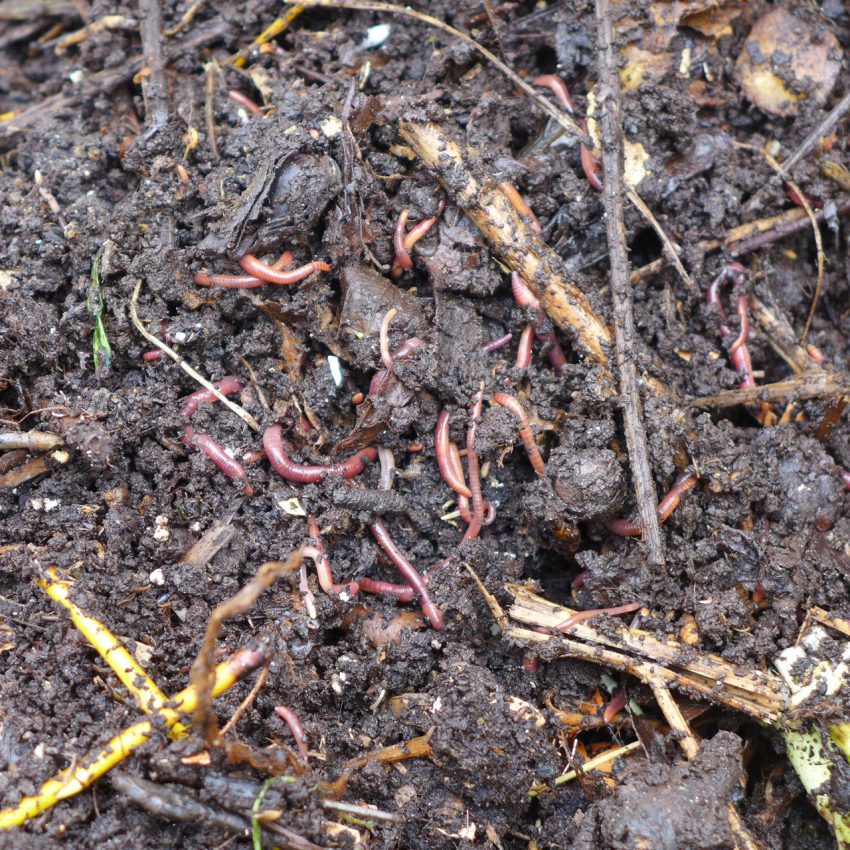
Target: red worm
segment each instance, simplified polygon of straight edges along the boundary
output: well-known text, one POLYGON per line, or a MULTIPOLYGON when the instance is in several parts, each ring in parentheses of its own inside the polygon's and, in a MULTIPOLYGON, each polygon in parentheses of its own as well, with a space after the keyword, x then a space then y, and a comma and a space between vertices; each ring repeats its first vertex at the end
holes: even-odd
POLYGON ((367 578, 359 579, 359 586, 361 591, 374 594, 380 594, 385 593, 395 596, 399 601, 406 602, 412 601, 416 595, 414 589, 409 585, 395 584, 384 581, 379 581, 367 578))
MULTIPOLYGON (((192 417, 202 403, 211 403, 217 401, 217 396, 207 389, 201 389, 187 396, 179 412, 181 416, 188 419, 192 417)), ((228 376, 214 384, 221 394, 229 396, 234 394, 242 389, 241 383, 234 376, 228 376)))
POLYGON ((467 541, 476 539, 484 522, 484 505, 481 486, 479 460, 475 447, 475 434, 477 423, 481 416, 483 405, 483 381, 481 387, 477 393, 470 412, 470 417, 467 432, 467 464, 468 468, 472 503, 471 519, 468 524, 467 529, 460 543, 461 547, 467 541))
POLYGON ((517 189, 509 181, 504 181, 498 184, 499 189, 505 194, 512 207, 522 216, 528 219, 532 230, 538 235, 542 234, 542 228, 533 211, 517 189))
POLYGON ((622 519, 615 519, 613 520, 606 520, 604 524, 607 530, 619 536, 625 537, 642 535, 642 527, 638 525, 630 520, 622 519))
POLYGON ((342 585, 334 583, 331 565, 324 546, 317 520, 311 514, 308 518, 308 530, 314 544, 303 548, 304 557, 310 558, 315 562, 320 585, 327 595, 339 595, 345 592, 353 596, 358 593, 359 587, 357 581, 342 585))
POLYGON ((629 603, 624 605, 614 607, 598 609, 593 609, 575 613, 561 623, 556 628, 560 631, 568 631, 576 625, 587 620, 602 614, 615 615, 632 612, 638 610, 642 607, 640 603, 629 603))
POLYGON ((665 522, 680 503, 682 496, 696 484, 698 479, 696 474, 692 471, 689 471, 680 476, 669 491, 658 504, 657 508, 660 522, 665 522))
POLYGON ((264 114, 262 109, 259 105, 242 93, 236 90, 230 90, 228 93, 229 98, 235 103, 243 107, 256 116, 261 116, 264 114))
POLYGON ((489 342, 482 347, 482 353, 489 354, 499 350, 509 344, 513 337, 513 333, 508 333, 489 342))
POLYGON ((517 353, 515 367, 521 369, 525 369, 529 367, 532 359, 532 345, 535 333, 533 324, 527 324, 524 328, 520 337, 517 353))
MULTIPOLYGON (((391 362, 394 362, 406 359, 415 349, 424 344, 424 340, 417 337, 413 337, 405 341, 396 351, 391 354, 391 362)), ((384 369, 375 373, 371 379, 368 396, 376 393, 386 378, 388 371, 384 369)))
POLYGON ((850 471, 842 470, 841 475, 844 486, 846 490, 850 491, 850 471))
POLYGON ((184 425, 184 435, 182 441, 186 445, 200 450, 226 475, 233 480, 241 482, 246 495, 252 496, 254 492, 252 487, 248 481, 247 473, 241 464, 229 456, 222 446, 207 434, 197 433, 188 425, 184 425))
POLYGON ((535 311, 540 311, 541 309, 539 300, 517 272, 511 272, 511 280, 512 292, 517 303, 521 308, 525 309, 529 308, 535 311))
POLYGON ((267 456, 276 472, 285 479, 297 483, 317 483, 329 476, 339 476, 345 479, 351 479, 363 471, 367 463, 373 463, 377 458, 377 450, 371 447, 364 449, 345 461, 336 464, 320 465, 306 465, 297 463, 289 458, 287 449, 282 439, 282 429, 280 425, 275 425, 266 429, 263 436, 263 445, 267 456))
POLYGON ((434 630, 440 631, 444 630, 444 621, 442 613, 433 602, 430 597, 427 586, 423 578, 393 542, 386 528, 381 520, 377 520, 370 525, 373 536, 380 546, 419 597, 420 605, 424 615, 434 630))
POLYGON ((437 213, 433 216, 422 220, 409 231, 404 238, 403 244, 405 249, 409 252, 415 245, 415 244, 427 234, 437 221, 445 208, 445 196, 440 201, 437 213))
POLYGON ((148 351, 143 353, 142 357, 143 361, 148 362, 152 362, 160 360, 162 356, 162 351, 157 349, 157 350, 148 351))
POLYGON ((557 340, 554 329, 551 329, 545 340, 547 344, 547 355, 552 365, 559 374, 566 366, 567 362, 563 351, 557 340))
MULTIPOLYGON (((747 313, 748 302, 745 295, 740 295, 738 303, 738 310, 741 321, 741 331, 738 337, 730 348, 730 358, 741 379, 740 384, 741 388, 750 388, 755 386, 751 359, 746 342, 749 332, 749 321, 747 313)), ((735 284, 740 284, 747 274, 746 270, 740 263, 734 262, 726 265, 709 286, 707 293, 707 301, 709 305, 716 306, 721 318, 719 329, 724 340, 732 334, 731 328, 726 324, 726 316, 720 299, 719 288, 727 280, 731 280, 735 284)))
MULTIPOLYGON (((567 87, 563 80, 555 75, 543 75, 536 78, 532 81, 535 85, 547 86, 554 93, 562 109, 572 115, 574 114, 574 106, 567 87)), ((592 187, 597 191, 602 191, 603 185, 600 175, 599 163, 588 148, 582 143, 581 148, 581 165, 586 178, 592 187)), ((583 119, 581 125, 583 131, 587 134, 587 123, 583 119)))
POLYGON ((274 709, 278 716, 286 722, 295 740, 298 751, 302 759, 306 761, 308 757, 308 745, 306 733, 300 720, 296 713, 290 707, 283 705, 279 705, 274 709))
POLYGON ((517 416, 520 421, 518 432, 532 466, 536 473, 541 476, 545 473, 545 465, 535 442, 533 433, 526 413, 518 399, 505 393, 498 392, 493 394, 493 402, 505 407, 517 416))
MULTIPOLYGON (((601 192, 605 186, 600 176, 600 167, 599 163, 588 148, 582 143, 580 153, 582 169, 588 182, 594 190, 601 192)), ((582 121, 581 124, 586 133, 587 127, 586 122, 582 121)))
POLYGON ((458 471, 454 466, 450 448, 450 411, 443 409, 438 416, 434 434, 435 444, 435 451, 438 467, 444 482, 456 493, 471 498, 472 493, 463 480, 462 471, 458 475, 458 471))
POLYGON ((330 272, 331 268, 328 264, 320 261, 312 261, 296 269, 288 271, 281 271, 261 261, 252 254, 246 254, 238 260, 239 264, 245 272, 267 282, 283 285, 292 284, 302 280, 316 271, 330 272))
POLYGON ((614 695, 605 708, 603 714, 603 721, 606 725, 611 723, 616 717, 626 706, 626 696, 625 691, 620 690, 614 695))
MULTIPOLYGON (((690 471, 680 476, 666 495, 659 501, 657 509, 660 522, 665 522, 679 504, 683 495, 689 491, 697 482, 698 478, 694 472, 690 471)), ((630 520, 620 519, 604 521, 605 528, 619 536, 642 536, 642 527, 630 520)))
POLYGON ((565 82, 558 75, 541 75, 531 81, 535 85, 548 87, 555 95, 562 109, 570 114, 574 114, 574 105, 565 82))
POLYGON ((413 264, 408 251, 405 245, 405 230, 409 215, 409 209, 405 207, 400 214, 395 225, 393 237, 393 245, 395 253, 395 258, 392 266, 391 273, 394 277, 398 277, 404 270, 413 269, 413 264))
MULTIPOLYGON (((268 282, 252 275, 233 275, 198 273, 193 276, 194 282, 199 285, 209 287, 214 286, 224 288, 238 289, 255 288, 264 285, 268 282)), ((285 251, 273 265, 272 269, 279 270, 292 263, 294 258, 290 251, 285 251)))

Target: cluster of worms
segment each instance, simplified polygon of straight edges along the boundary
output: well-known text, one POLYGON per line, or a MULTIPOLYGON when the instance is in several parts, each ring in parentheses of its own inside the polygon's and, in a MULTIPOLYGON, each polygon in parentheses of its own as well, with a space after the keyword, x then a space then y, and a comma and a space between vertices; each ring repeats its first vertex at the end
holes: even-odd
MULTIPOLYGON (((402 576, 403 582, 395 583, 365 577, 342 584, 336 583, 316 517, 308 516, 309 545, 304 548, 304 557, 314 562, 320 586, 327 595, 350 598, 360 593, 390 594, 402 603, 417 600, 430 627, 441 631, 445 624, 443 614, 429 596, 428 580, 453 559, 451 554, 425 574, 419 572, 395 543, 381 518, 368 525, 377 545, 402 576)), ((496 518, 496 506, 483 498, 480 461, 475 444, 476 428, 483 412, 484 388, 483 381, 470 406, 464 449, 451 439, 451 412, 445 408, 438 414, 434 435, 435 455, 441 478, 456 496, 457 514, 467 525, 459 546, 473 540, 496 518)), ((262 435, 263 451, 277 475, 294 484, 319 483, 327 478, 352 479, 380 459, 380 489, 390 490, 396 470, 391 450, 366 447, 343 461, 326 464, 305 464, 294 460, 280 423, 267 427, 262 435)), ((193 279, 199 286, 246 290, 268 284, 291 285, 316 272, 330 272, 330 265, 316 260, 291 270, 293 255, 287 250, 271 265, 248 253, 238 259, 243 275, 198 272, 193 279)), ((534 338, 540 340, 553 367, 560 373, 567 363, 553 328, 533 291, 516 272, 510 279, 515 302, 532 318, 521 333, 515 365, 524 369, 530 365, 534 338)), ((241 485, 246 496, 254 495, 245 468, 209 435, 196 432, 189 423, 201 404, 215 402, 216 395, 205 388, 187 396, 179 412, 184 421, 183 443, 204 453, 224 474, 241 485)), ((394 227, 393 244, 395 256, 389 271, 394 278, 413 268, 412 249, 437 222, 445 207, 444 196, 435 215, 424 219, 408 230, 409 208, 403 209, 394 227)), ((378 395, 396 363, 405 360, 426 341, 412 336, 391 352, 388 331, 396 311, 393 307, 384 316, 380 326, 379 343, 382 366, 371 378, 368 396, 378 395)), ((493 392, 489 403, 504 408, 517 418, 517 432, 536 476, 545 475, 545 464, 535 440, 529 418, 519 398, 507 392, 493 392)), ((664 521, 697 479, 692 472, 682 476, 659 505, 659 514, 664 521)), ((499 188, 540 237, 543 230, 527 203, 509 182, 499 188)), ((535 84, 549 86, 565 110, 572 112, 572 102, 563 81, 551 75, 535 79, 535 84)), ((591 186, 601 188, 598 165, 588 150, 582 146, 582 164, 591 186)), ((605 524, 613 532, 624 536, 640 535, 641 528, 628 520, 613 520, 605 524)), ((242 384, 230 375, 214 385, 226 397, 242 391, 242 384)), ((509 333, 485 344, 481 350, 488 355, 508 345, 514 336, 509 333)), ((746 333, 742 330, 742 341, 733 347, 742 363, 746 356, 746 333)), ((302 564, 302 591, 307 599, 308 610, 314 608, 302 564)), ((293 732, 302 750, 302 737, 294 727, 293 732)), ((727 277, 721 277, 713 288, 715 292, 727 277)))

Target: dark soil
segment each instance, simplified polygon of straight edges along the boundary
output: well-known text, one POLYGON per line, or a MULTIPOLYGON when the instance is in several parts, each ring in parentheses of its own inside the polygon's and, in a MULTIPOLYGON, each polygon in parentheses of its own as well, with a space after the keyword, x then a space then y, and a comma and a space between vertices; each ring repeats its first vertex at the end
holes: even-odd
MULTIPOLYGON (((138 709, 88 643, 33 582, 51 564, 75 581, 74 600, 119 635, 166 694, 184 689, 212 609, 245 584, 265 560, 284 560, 308 539, 307 519, 281 508, 292 497, 320 523, 336 581, 398 578, 367 529, 378 516, 421 572, 457 553, 429 584, 447 624, 443 633, 428 629, 416 606, 384 596, 331 597, 322 592, 309 565, 317 617, 311 618, 295 576, 285 576, 244 615, 226 623, 219 645, 231 651, 266 639, 272 661, 268 679, 230 736, 284 759, 292 736, 272 709, 286 703, 301 716, 312 752, 310 773, 271 789, 263 806, 283 810, 280 824, 318 844, 352 846, 352 832, 328 836, 316 786, 340 778, 349 759, 429 733, 432 756, 353 770, 344 798, 402 815, 401 823, 375 822, 369 846, 384 848, 500 847, 717 848, 732 846, 724 806, 731 800, 766 848, 831 847, 832 840, 782 755, 781 739, 745 717, 710 707, 693 722, 705 745, 697 762, 686 764, 663 723, 650 693, 626 678, 617 682, 646 711, 637 728, 627 716, 581 740, 587 745, 641 738, 647 746, 616 766, 617 794, 596 777, 555 787, 574 746, 552 706, 576 708, 602 686, 603 669, 563 659, 523 664, 524 648, 503 640, 466 565, 504 605, 507 581, 532 580, 548 598, 583 610, 641 601, 640 627, 671 638, 696 622, 697 648, 760 670, 794 640, 807 606, 850 616, 850 507, 840 474, 850 463, 850 431, 845 414, 824 441, 815 432, 832 399, 799 400, 788 424, 764 429, 746 408, 701 412, 648 392, 643 401, 652 472, 660 496, 690 464, 701 478, 662 528, 667 568, 649 570, 640 540, 612 536, 603 520, 637 515, 619 404, 560 334, 569 362, 559 375, 537 342, 529 369, 514 368, 517 339, 528 318, 512 298, 508 276, 459 208, 450 201, 438 225, 413 251, 414 268, 391 280, 393 227, 404 207, 416 222, 436 213, 441 193, 436 177, 408 155, 396 131, 401 116, 424 112, 480 155, 492 177, 517 184, 570 273, 610 323, 605 231, 600 197, 586 186, 576 144, 558 138, 531 102, 469 47, 405 18, 338 10, 308 10, 261 52, 251 42, 282 10, 270 0, 206 3, 183 31, 165 40, 165 87, 142 94, 139 7, 93 0, 87 20, 119 15, 124 21, 56 54, 50 39, 84 26, 73 4, 0 5, 0 114, 48 104, 22 128, 0 122, 0 404, 4 430, 35 429, 63 435, 71 458, 25 484, 0 490, 0 803, 8 806, 139 718, 138 709), (198 385, 168 359, 143 361, 150 346, 131 325, 128 302, 141 279, 140 315, 148 328, 212 381, 235 374, 245 386, 237 400, 265 427, 281 422, 296 460, 334 463, 366 444, 392 448, 398 470, 392 493, 379 492, 377 463, 355 479, 291 485, 263 459, 247 465, 252 497, 181 440, 180 403, 198 385), (485 405, 475 438, 496 520, 456 553, 464 528, 435 462, 433 430, 440 409, 452 411, 452 437, 464 448, 470 405, 483 380, 485 405), (198 270, 239 274, 238 255, 276 256, 285 249, 333 267, 294 286, 232 291, 195 286, 198 270), (380 321, 393 305, 392 350, 414 335, 425 340, 359 409, 351 401, 380 367, 380 321), (522 397, 548 466, 538 479, 525 456, 513 414, 485 400, 505 389, 522 397), (99 254, 111 364, 93 362, 90 276, 99 254), (217 522, 233 533, 211 560, 192 566, 182 556, 217 522), (275 108, 265 119, 245 114, 227 95, 232 88, 275 108), (204 112, 209 84, 218 155, 213 151, 204 112), (392 27, 383 44, 363 47, 371 26, 392 27), (480 347, 510 331, 511 345, 487 356, 480 347), (544 712, 545 726, 517 706, 516 697, 544 712), (342 362, 342 385, 333 378, 328 358, 342 362)), ((688 289, 669 265, 634 288, 638 367, 685 399, 738 386, 704 289, 731 257, 694 247, 737 225, 792 208, 781 184, 768 186, 749 210, 746 202, 772 175, 760 156, 731 148, 730 139, 793 151, 844 92, 836 88, 824 108, 804 103, 794 117, 776 118, 749 104, 731 74, 744 38, 766 4, 755 2, 714 41, 683 25, 669 35, 675 69, 624 97, 624 133, 648 151, 656 169, 638 189, 683 253, 698 290, 688 289), (694 54, 690 79, 675 73, 685 47, 694 54), (706 78, 710 96, 697 100, 688 83, 706 78)), ((204 748, 198 738, 172 742, 160 730, 121 770, 202 802, 205 813, 186 823, 142 809, 105 780, 0 840, 2 848, 251 847, 215 818, 222 812, 248 813, 267 774, 212 749, 209 765, 181 761, 204 748)), ((524 77, 559 72, 569 83, 580 113, 597 76, 593 4, 495 3, 496 35, 483 5, 439 1, 418 5, 488 44, 524 77)), ((779 306, 800 336, 816 281, 814 242, 808 229, 744 258, 758 296, 779 306)), ((837 370, 848 365, 850 270, 844 226, 835 220, 823 228, 828 270, 810 338, 837 370)), ((261 436, 218 403, 201 407, 192 424, 241 456, 261 448, 261 436)), ((788 378, 790 369, 755 323, 749 346, 760 384, 788 378)), ((635 210, 625 208, 633 267, 661 256, 659 241, 635 210)), ((805 191, 829 204, 846 201, 810 155, 794 172, 805 191)), ((825 2, 818 21, 847 45, 850 24, 841 4, 825 2)), ((622 45, 654 33, 649 5, 634 4, 622 45)), ((250 691, 254 674, 214 703, 223 723, 250 691)), ((167 2, 162 27, 175 26, 190 4, 167 2)), ((27 462, 25 452, 0 454, 0 475, 27 462)), ((847 163, 847 137, 840 126, 830 159, 847 163)))

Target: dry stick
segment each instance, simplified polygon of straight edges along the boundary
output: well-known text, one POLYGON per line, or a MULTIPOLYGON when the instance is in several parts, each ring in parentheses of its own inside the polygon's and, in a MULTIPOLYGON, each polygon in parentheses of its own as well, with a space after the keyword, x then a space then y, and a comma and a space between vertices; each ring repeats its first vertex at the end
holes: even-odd
POLYGON ((648 456, 635 363, 635 332, 623 210, 624 183, 622 169, 623 140, 618 70, 613 42, 610 6, 608 0, 598 0, 596 7, 598 27, 598 98, 601 114, 600 125, 604 174, 603 201, 605 210, 610 269, 610 285, 614 314, 614 325, 625 433, 643 533, 647 546, 647 560, 651 567, 659 568, 664 566, 664 553, 657 510, 657 502, 648 456))
POLYGON ((685 269, 678 255, 680 250, 672 241, 638 193, 633 187, 626 186, 627 197, 653 228, 664 246, 667 254, 686 286, 696 293, 698 288, 691 277, 685 269))
MULTIPOLYGON (((819 141, 833 130, 850 107, 850 91, 849 91, 824 118, 806 137, 789 157, 783 161, 782 168, 786 174, 790 174, 796 165, 809 154, 819 141)), ((771 186, 776 185, 782 178, 778 173, 756 191, 747 203, 746 208, 751 209, 755 206, 755 202, 764 190, 771 186)))
POLYGON ((842 392, 850 391, 850 383, 846 375, 839 375, 822 371, 803 373, 789 379, 750 388, 730 390, 715 395, 700 397, 687 401, 688 407, 705 408, 727 408, 743 405, 750 405, 758 401, 775 402, 791 398, 801 400, 823 397, 842 392))
POLYGON ((736 148, 753 151, 762 155, 770 167, 783 179, 796 195, 804 209, 812 225, 817 249, 817 278, 816 287, 811 306, 801 338, 801 343, 805 344, 822 290, 825 258, 820 230, 816 217, 805 195, 797 184, 789 177, 787 173, 777 160, 766 151, 755 146, 741 143, 733 143, 736 148))
POLYGON ((467 43, 490 62, 519 88, 544 112, 570 134, 580 139, 583 143, 593 147, 593 143, 570 116, 558 109, 494 54, 468 35, 437 18, 410 8, 389 3, 370 0, 307 0, 303 3, 298 0, 284 0, 289 5, 300 5, 308 8, 323 7, 383 12, 405 16, 427 24, 467 43))
POLYGON ((540 301, 549 318, 561 329, 570 334, 585 355, 603 366, 608 364, 610 348, 613 342, 611 332, 583 292, 564 276, 562 259, 530 229, 493 179, 480 180, 474 175, 485 173, 479 160, 446 135, 440 127, 432 123, 402 121, 399 127, 400 134, 427 166, 435 172, 448 193, 479 229, 496 255, 521 276, 540 301))
POLYGON ((137 308, 138 299, 143 282, 139 278, 130 302, 130 313, 133 324, 143 337, 165 353, 182 369, 199 384, 214 394, 217 399, 242 419, 255 431, 260 431, 260 426, 254 417, 240 406, 225 396, 208 380, 201 375, 165 343, 160 340, 147 330, 138 317, 137 308))
MULTIPOLYGON (((0 122, 0 139, 33 125, 40 118, 46 118, 61 110, 72 108, 81 101, 108 92, 129 80, 143 68, 142 58, 135 58, 115 69, 89 75, 79 86, 75 86, 73 95, 58 94, 50 96, 25 110, 8 121, 0 122)), ((199 31, 176 44, 166 53, 169 60, 182 56, 192 55, 195 50, 221 38, 231 30, 231 26, 224 20, 216 20, 204 29, 199 31)))
POLYGON ((248 610, 263 592, 267 589, 282 575, 298 571, 301 564, 303 552, 298 549, 286 562, 272 561, 262 564, 254 577, 233 596, 216 607, 211 614, 201 648, 190 672, 190 686, 196 690, 198 696, 193 718, 194 725, 202 734, 209 745, 220 739, 216 717, 211 711, 212 690, 214 678, 216 642, 224 622, 248 610))
POLYGON ((145 74, 142 81, 142 88, 146 111, 145 119, 148 129, 145 134, 148 138, 167 124, 169 103, 167 85, 165 75, 165 60, 163 46, 161 7, 161 0, 139 0, 139 12, 141 19, 140 31, 142 43, 145 74))

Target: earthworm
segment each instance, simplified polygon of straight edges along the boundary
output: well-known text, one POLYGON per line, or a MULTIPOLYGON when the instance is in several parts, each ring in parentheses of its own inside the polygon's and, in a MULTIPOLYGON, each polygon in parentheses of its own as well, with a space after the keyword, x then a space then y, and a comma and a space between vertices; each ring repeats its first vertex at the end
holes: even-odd
POLYGON ((316 565, 320 585, 327 595, 339 595, 346 592, 352 596, 358 594, 359 586, 357 582, 342 585, 334 583, 330 562, 325 549, 316 517, 311 514, 308 518, 308 532, 315 544, 303 548, 303 557, 312 559, 316 565))
POLYGON ((396 584, 385 581, 379 581, 367 578, 363 578, 359 580, 359 587, 361 591, 373 594, 389 594, 395 596, 399 601, 406 602, 412 601, 416 595, 414 589, 409 585, 396 584))
POLYGON ((389 340, 388 336, 390 323, 397 313, 397 309, 393 306, 384 316, 381 323, 379 335, 379 345, 382 361, 387 371, 391 368, 393 361, 393 357, 389 349, 389 340))
POLYGON ((423 578, 394 543, 382 521, 380 519, 370 524, 370 529, 376 541, 406 580, 415 593, 419 595, 420 606, 424 615, 434 630, 440 631, 444 630, 444 621, 442 613, 433 602, 430 597, 427 586, 423 578))
POLYGON ((532 344, 535 334, 533 325, 529 323, 524 328, 520 337, 515 364, 516 368, 521 369, 525 369, 529 367, 532 357, 532 344))
POLYGON ((475 447, 475 434, 477 423, 481 416, 483 405, 483 381, 481 387, 476 394, 470 413, 469 423, 467 431, 467 465, 468 469, 472 504, 471 518, 460 544, 461 546, 466 542, 477 538, 484 521, 484 504, 482 495, 479 464, 479 460, 475 447))
POLYGON ((274 709, 277 715, 286 722, 295 740, 298 751, 302 759, 307 762, 309 752, 306 733, 300 720, 296 713, 290 707, 283 705, 278 705, 274 709))
POLYGON ((405 234, 410 209, 405 208, 399 216, 394 229, 393 242, 395 257, 391 270, 391 276, 396 277, 400 276, 403 270, 414 268, 409 252, 418 241, 425 236, 437 221, 445 208, 446 201, 445 196, 440 199, 437 213, 433 216, 422 220, 405 234))
MULTIPOLYGON (((199 285, 209 287, 213 286, 222 288, 239 289, 254 288, 265 285, 267 281, 252 275, 236 275, 197 273, 193 276, 194 282, 199 285)), ((289 251, 285 251, 271 267, 276 270, 282 269, 294 260, 293 254, 289 251)))
MULTIPOLYGON (((412 337, 405 341, 396 351, 391 354, 390 358, 393 363, 397 361, 406 359, 416 348, 424 344, 424 340, 417 337, 412 337)), ((376 393, 385 380, 388 373, 388 369, 383 369, 376 372, 371 379, 368 395, 372 395, 376 393)))
POLYGON ((613 616, 638 610, 642 607, 641 603, 630 603, 622 605, 608 608, 594 609, 576 612, 555 627, 560 631, 568 631, 576 625, 599 615, 605 614, 613 616))
POLYGON ((292 284, 302 280, 316 271, 330 272, 331 268, 328 264, 321 261, 312 261, 298 268, 288 271, 281 271, 261 261, 252 254, 246 254, 238 260, 239 264, 247 273, 267 282, 283 285, 292 284))
POLYGON ((850 491, 850 471, 842 470, 841 475, 844 486, 846 490, 850 491))
POLYGON ((246 495, 252 496, 254 491, 248 480, 247 474, 243 466, 228 454, 220 444, 207 434, 195 432, 187 423, 184 427, 184 435, 181 441, 186 445, 198 449, 206 455, 223 473, 233 480, 241 482, 246 495))
POLYGON ((517 272, 511 272, 511 281, 512 291, 517 304, 524 309, 529 308, 540 313, 541 308, 539 300, 517 272))
POLYGON ((253 115, 260 116, 264 115, 262 108, 256 103, 245 95, 236 90, 232 90, 228 91, 229 98, 235 103, 243 107, 253 114, 253 115))
POLYGON ((412 260, 405 246, 405 230, 409 215, 409 208, 404 208, 400 214, 395 225, 393 237, 393 245, 395 253, 395 258, 392 266, 391 273, 394 277, 398 277, 403 270, 412 269, 413 265, 412 260))
POLYGON ((508 333, 489 342, 482 346, 482 352, 486 354, 490 354, 495 352, 509 344, 513 337, 513 333, 508 333))
POLYGON ((606 725, 610 724, 621 711, 625 708, 627 700, 625 691, 620 690, 613 696, 603 711, 603 721, 606 725))
MULTIPOLYGON (((511 277, 512 291, 516 302, 522 309, 530 309, 536 312, 538 316, 538 325, 542 325, 545 320, 545 314, 541 308, 539 300, 517 272, 512 272, 511 277)), ((566 365, 566 359, 557 339, 554 329, 544 332, 538 326, 535 330, 537 337, 543 342, 548 344, 547 354, 554 368, 560 372, 566 365)))
POLYGON ((438 414, 434 435, 436 460, 441 475, 445 483, 456 493, 468 498, 472 496, 472 492, 463 481, 462 470, 459 474, 452 461, 450 446, 450 412, 445 408, 438 414))
POLYGON ((282 429, 280 425, 273 425, 266 429, 263 436, 263 445, 267 456, 276 472, 284 479, 302 484, 319 482, 328 476, 339 476, 345 479, 351 479, 363 471, 367 463, 374 462, 377 458, 377 450, 371 447, 362 450, 347 460, 335 464, 321 465, 308 465, 297 463, 289 458, 287 449, 282 439, 282 429))
MULTIPOLYGON (((574 116, 574 105, 565 82, 556 75, 542 75, 532 81, 535 85, 546 86, 554 93, 562 109, 574 116)), ((597 191, 602 191, 603 184, 599 174, 599 163, 593 156, 592 152, 585 145, 581 143, 581 165, 586 178, 592 187, 597 191)), ((583 119, 580 124, 582 130, 587 134, 587 122, 583 119)))
POLYGON ((493 394, 493 402, 505 407, 517 416, 521 422, 518 431, 532 467, 538 475, 542 476, 545 471, 545 465, 535 442, 533 433, 526 413, 518 399, 505 393, 498 392, 493 394))
MULTIPOLYGON (((695 485, 698 479, 696 473, 690 471, 681 475, 667 494, 659 501, 657 509, 660 522, 665 522, 679 504, 683 495, 695 485)), ((618 536, 640 536, 642 532, 642 527, 630 520, 622 519, 606 520, 604 524, 607 529, 618 536)))
MULTIPOLYGON (((738 312, 741 319, 741 332, 730 348, 730 358, 741 379, 740 388, 751 388, 756 386, 753 374, 751 359, 746 342, 749 334, 748 301, 746 295, 740 295, 738 302, 738 312)), ((731 280, 735 284, 740 284, 747 274, 746 270, 740 263, 734 262, 726 265, 710 284, 707 293, 707 303, 717 307, 721 320, 719 327, 722 338, 727 339, 732 333, 731 329, 726 323, 726 316, 720 299, 719 290, 721 284, 727 280, 731 280)))
POLYGON ((698 479, 694 471, 689 471, 680 476, 669 491, 658 504, 657 508, 660 522, 665 522, 680 503, 682 496, 696 484, 698 479))
MULTIPOLYGON (((201 389, 186 397, 182 406, 179 411, 180 415, 185 418, 191 418, 202 403, 213 403, 218 399, 209 389, 201 389)), ((228 396, 240 391, 242 386, 238 379, 232 376, 227 376, 214 384, 221 394, 228 396)))
POLYGON ((529 219, 530 225, 533 231, 538 235, 542 234, 542 228, 535 214, 518 190, 509 181, 504 181, 498 184, 498 188, 505 194, 512 207, 522 216, 529 219))
POLYGON ((574 114, 574 106, 566 84, 561 77, 554 75, 541 75, 531 81, 535 85, 548 87, 555 95, 562 109, 570 114, 574 114))
POLYGON ((162 351, 158 349, 154 350, 143 352, 142 358, 144 362, 152 362, 160 360, 162 356, 162 351))

